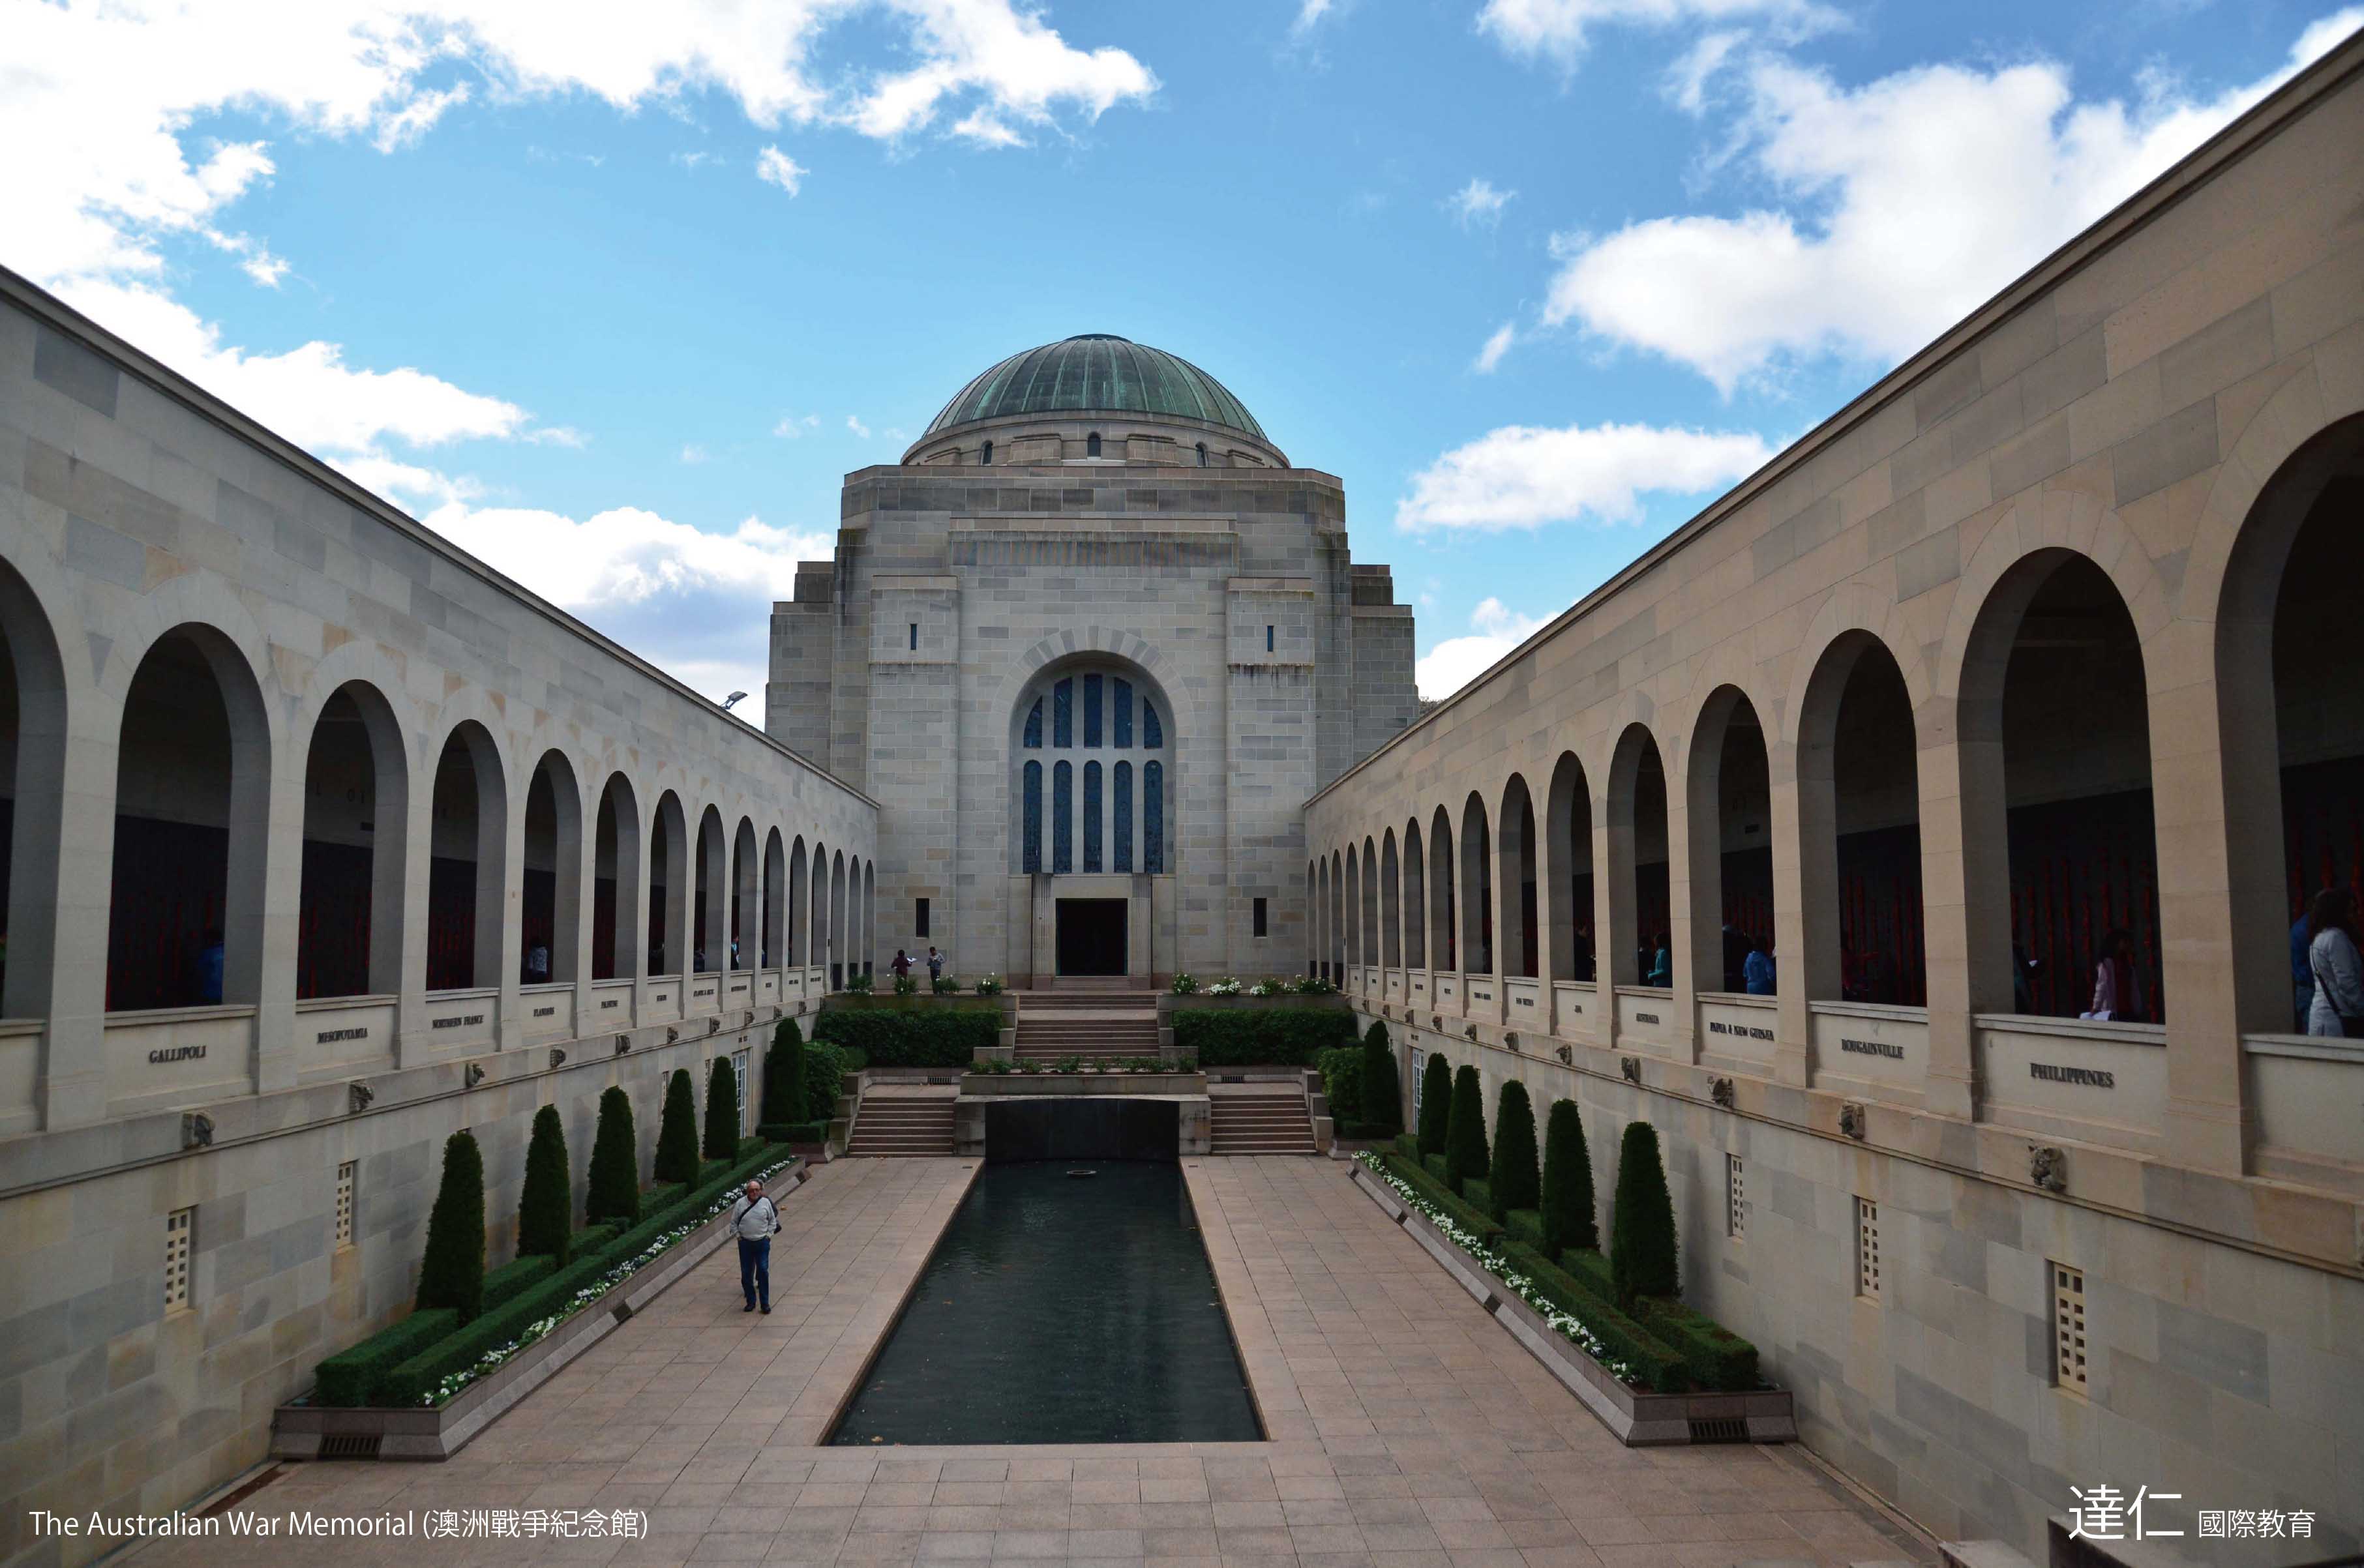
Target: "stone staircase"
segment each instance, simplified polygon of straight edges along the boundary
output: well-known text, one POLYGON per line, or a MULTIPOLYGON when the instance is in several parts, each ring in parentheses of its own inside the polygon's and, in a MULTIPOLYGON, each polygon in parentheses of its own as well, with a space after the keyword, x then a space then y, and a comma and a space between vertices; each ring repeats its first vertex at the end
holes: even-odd
POLYGON ((1138 990, 1124 991, 1101 984, 1065 982, 1058 991, 1024 993, 1020 995, 1015 1054, 1021 1059, 1053 1060, 1069 1056, 1094 1059, 1156 1057, 1159 1049, 1154 994, 1138 990))
POLYGON ((1236 1091, 1210 1093, 1210 1153, 1214 1154, 1314 1154, 1316 1149, 1307 1097, 1302 1088, 1289 1084, 1251 1084, 1236 1091))
POLYGON ((953 1095, 945 1092, 927 1095, 872 1091, 861 1099, 846 1151, 847 1157, 944 1156, 955 1153, 955 1121, 953 1095))

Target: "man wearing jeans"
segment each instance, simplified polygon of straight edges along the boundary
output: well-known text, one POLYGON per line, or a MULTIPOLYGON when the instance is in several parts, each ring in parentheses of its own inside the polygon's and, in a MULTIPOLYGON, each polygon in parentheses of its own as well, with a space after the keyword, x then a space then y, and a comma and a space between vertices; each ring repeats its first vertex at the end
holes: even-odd
POLYGON ((750 1179, 742 1196, 731 1211, 731 1224, 737 1239, 744 1307, 742 1310, 753 1312, 760 1306, 762 1313, 770 1313, 768 1262, 772 1237, 780 1229, 776 1207, 764 1193, 762 1182, 750 1179))

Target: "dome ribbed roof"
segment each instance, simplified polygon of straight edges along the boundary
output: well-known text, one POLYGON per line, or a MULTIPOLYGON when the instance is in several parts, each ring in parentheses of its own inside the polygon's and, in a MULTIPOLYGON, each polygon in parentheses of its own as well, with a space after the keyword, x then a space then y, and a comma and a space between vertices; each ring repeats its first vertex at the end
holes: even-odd
POLYGON ((929 435, 955 425, 1007 416, 1106 410, 1185 417, 1221 425, 1265 440, 1261 428, 1238 399, 1211 376, 1180 357, 1112 335, 1085 334, 1027 350, 995 364, 962 388, 930 425, 929 435))

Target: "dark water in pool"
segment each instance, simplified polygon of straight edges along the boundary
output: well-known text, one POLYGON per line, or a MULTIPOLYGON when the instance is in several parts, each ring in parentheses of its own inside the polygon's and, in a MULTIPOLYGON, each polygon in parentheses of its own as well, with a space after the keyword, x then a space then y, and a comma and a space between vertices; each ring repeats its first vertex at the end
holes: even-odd
POLYGON ((1263 1439, 1179 1166, 1170 1162, 1057 1162, 990 1163, 981 1172, 929 1260, 911 1299, 830 1440, 837 1445, 1184 1441, 1263 1439), (1089 1179, 1070 1178, 1070 1168, 1095 1171, 1089 1179))

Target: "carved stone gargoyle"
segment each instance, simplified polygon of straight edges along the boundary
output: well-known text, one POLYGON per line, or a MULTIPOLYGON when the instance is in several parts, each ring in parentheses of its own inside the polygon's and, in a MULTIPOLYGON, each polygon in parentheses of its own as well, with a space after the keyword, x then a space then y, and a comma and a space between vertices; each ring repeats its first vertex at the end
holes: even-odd
POLYGON ((561 1048, 552 1048, 549 1063, 553 1070, 563 1064, 567 1058, 564 1050, 561 1048))
POLYGON ((1519 1038, 1516 1030, 1506 1030, 1504 1038, 1504 1042, 1507 1049, 1514 1052, 1519 1051, 1519 1038))
POLYGON ((213 1140, 215 1126, 210 1117, 203 1112, 185 1113, 183 1119, 183 1145, 184 1150, 210 1147, 213 1140))
POLYGON ((719 1032, 722 1027, 719 1017, 709 1018, 708 1032, 709 1036, 719 1032))
POLYGON ((1442 1021, 1441 1015, 1432 1015, 1431 1029, 1442 1030, 1442 1021))
POLYGON ((2065 1192, 2068 1184, 2066 1153, 2062 1148, 2056 1146, 2030 1145, 2030 1182, 2045 1191, 2055 1193, 2065 1192))
POLYGON ((1843 1134, 1857 1140, 1864 1140, 1868 1132, 1867 1107, 1860 1103, 1847 1102, 1841 1105, 1839 1123, 1843 1134))
POLYGON ((1620 1059, 1621 1073, 1627 1082, 1639 1085, 1642 1082, 1641 1060, 1635 1056, 1624 1056, 1620 1059))
POLYGON ((630 1037, 626 1034, 619 1034, 614 1037, 614 1054, 619 1056, 628 1053, 631 1048, 630 1037))
POLYGON ((1556 1055, 1560 1063, 1564 1065, 1572 1065, 1572 1048, 1564 1044, 1556 1047, 1556 1055))
POLYGON ((1478 1027, 1474 1022, 1465 1026, 1465 1038, 1474 1040, 1478 1039, 1478 1027))
POLYGON ((366 1109, 374 1099, 374 1092, 363 1084, 353 1083, 349 1085, 349 1106, 351 1113, 357 1114, 366 1109))
POLYGON ((1711 1098, 1716 1106, 1728 1109, 1734 1108, 1736 1101, 1735 1084, 1731 1077, 1716 1077, 1711 1083, 1711 1098))
POLYGON ((668 1027, 666 1033, 667 1044, 677 1042, 680 1037, 680 1032, 677 1027, 668 1027))
POLYGON ((485 1068, 480 1063, 472 1062, 465 1067, 464 1079, 466 1086, 472 1088, 482 1083, 487 1075, 485 1068))

